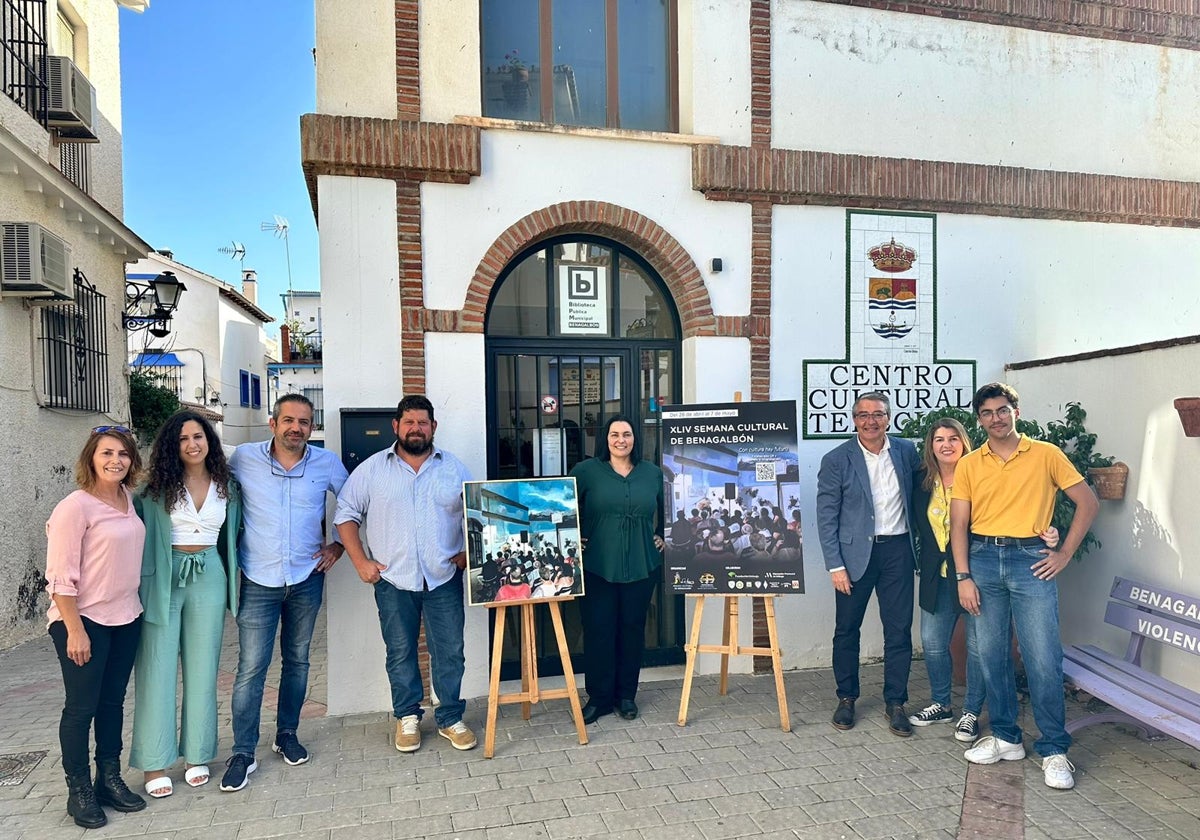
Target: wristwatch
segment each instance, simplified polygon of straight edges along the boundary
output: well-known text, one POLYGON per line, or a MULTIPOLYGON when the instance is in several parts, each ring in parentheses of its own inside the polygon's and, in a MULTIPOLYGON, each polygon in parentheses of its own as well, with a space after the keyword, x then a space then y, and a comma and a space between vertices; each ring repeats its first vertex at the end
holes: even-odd
POLYGON ((970 572, 957 572, 955 576, 956 581, 960 582, 966 580, 971 580, 972 576, 970 572))

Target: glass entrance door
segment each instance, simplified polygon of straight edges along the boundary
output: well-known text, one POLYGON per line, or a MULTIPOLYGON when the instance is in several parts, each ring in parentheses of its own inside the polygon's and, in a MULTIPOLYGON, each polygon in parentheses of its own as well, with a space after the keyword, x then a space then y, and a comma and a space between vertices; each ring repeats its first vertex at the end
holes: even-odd
MULTIPOLYGON (((643 457, 660 464, 659 407, 677 401, 678 361, 676 348, 645 346, 638 342, 622 342, 616 345, 587 346, 575 341, 547 342, 537 347, 531 341, 490 341, 488 353, 489 410, 488 475, 491 480, 564 476, 580 461, 594 456, 597 436, 607 418, 618 413, 630 414, 641 429, 643 457)), ((682 663, 683 616, 682 597, 664 593, 660 586, 651 605, 647 624, 645 666, 682 663)), ((548 609, 540 604, 536 609, 539 674, 561 674, 561 665, 548 609)), ((583 648, 578 605, 571 601, 561 605, 568 646, 578 669, 583 648)), ((519 677, 518 623, 509 622, 503 646, 502 677, 508 679, 519 677)))

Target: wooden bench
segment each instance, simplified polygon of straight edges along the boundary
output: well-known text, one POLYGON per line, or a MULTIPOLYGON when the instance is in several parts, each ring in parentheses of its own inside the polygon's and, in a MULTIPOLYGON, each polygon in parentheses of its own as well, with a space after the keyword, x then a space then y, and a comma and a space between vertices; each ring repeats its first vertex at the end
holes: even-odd
POLYGON ((1134 726, 1144 739, 1166 734, 1200 750, 1200 694, 1143 669, 1140 664, 1143 646, 1147 639, 1200 656, 1200 599, 1167 590, 1161 587, 1117 577, 1114 581, 1105 615, 1106 623, 1132 632, 1124 659, 1091 645, 1067 647, 1064 651, 1063 671, 1068 682, 1107 703, 1113 709, 1069 722, 1066 728, 1072 734, 1087 726, 1100 723, 1120 723, 1134 726))

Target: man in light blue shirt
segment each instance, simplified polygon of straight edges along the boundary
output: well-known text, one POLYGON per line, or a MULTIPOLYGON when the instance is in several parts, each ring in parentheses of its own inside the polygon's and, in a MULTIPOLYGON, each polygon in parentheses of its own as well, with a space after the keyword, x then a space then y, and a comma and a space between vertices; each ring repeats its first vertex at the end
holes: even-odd
POLYGON ((277 733, 272 749, 290 765, 304 764, 310 756, 295 735, 307 690, 310 642, 323 597, 324 574, 344 553, 341 544, 324 542, 325 495, 341 491, 348 473, 334 452, 307 445, 312 432, 313 404, 300 394, 285 394, 275 402, 269 424, 274 436, 270 441, 239 445, 229 463, 241 487, 244 529, 239 541, 240 593, 238 623, 240 653, 232 700, 233 752, 220 786, 223 791, 242 790, 257 765, 255 759, 266 673, 272 658, 275 634, 282 620, 280 643, 282 664, 277 711, 277 733))
POLYGON ((434 408, 426 396, 410 395, 400 401, 392 424, 398 442, 362 462, 341 491, 334 521, 340 538, 362 581, 373 585, 387 655, 386 664, 396 722, 394 744, 403 753, 420 749, 423 688, 418 662, 418 634, 423 619, 431 662, 431 680, 439 703, 434 712, 439 734, 460 750, 472 749, 478 740, 462 719, 466 706, 460 695, 464 666, 464 627, 463 572, 465 565, 462 484, 471 479, 468 470, 455 456, 434 446, 434 408))

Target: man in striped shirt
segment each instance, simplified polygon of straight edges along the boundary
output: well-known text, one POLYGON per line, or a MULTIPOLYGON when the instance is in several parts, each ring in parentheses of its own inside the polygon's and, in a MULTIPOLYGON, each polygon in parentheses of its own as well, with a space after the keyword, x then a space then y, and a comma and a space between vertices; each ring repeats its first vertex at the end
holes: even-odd
POLYGON ((477 745, 476 737, 462 719, 466 704, 460 696, 464 665, 464 632, 463 572, 466 562, 463 529, 462 484, 471 479, 467 468, 454 456, 434 445, 435 422, 433 404, 423 395, 409 395, 399 402, 392 426, 398 440, 392 447, 369 457, 352 474, 339 495, 334 524, 360 579, 373 586, 387 655, 386 664, 396 722, 394 744, 401 753, 420 749, 423 688, 418 662, 418 634, 423 619, 431 662, 431 681, 439 702, 434 712, 439 735, 448 739, 455 749, 468 750, 477 745))

